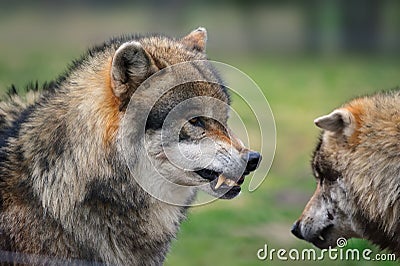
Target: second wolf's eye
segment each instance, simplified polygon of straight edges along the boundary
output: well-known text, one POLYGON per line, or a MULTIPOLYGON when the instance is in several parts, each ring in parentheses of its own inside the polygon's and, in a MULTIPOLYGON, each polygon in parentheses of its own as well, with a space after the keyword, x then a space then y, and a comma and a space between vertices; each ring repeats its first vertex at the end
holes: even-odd
POLYGON ((191 119, 190 118, 189 123, 192 124, 194 126, 204 128, 205 126, 203 119, 199 117, 195 117, 191 119))

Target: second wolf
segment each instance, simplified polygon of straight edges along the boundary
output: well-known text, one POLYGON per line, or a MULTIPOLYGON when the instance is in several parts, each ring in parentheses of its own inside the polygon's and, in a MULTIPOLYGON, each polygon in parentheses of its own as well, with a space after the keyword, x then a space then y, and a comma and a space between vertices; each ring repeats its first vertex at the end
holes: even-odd
POLYGON ((317 182, 317 188, 300 217, 293 227, 292 232, 298 237, 306 240, 321 248, 326 248, 336 246, 337 239, 360 238, 368 239, 382 248, 388 248, 398 256, 400 255, 400 101, 400 93, 398 89, 387 92, 378 93, 374 95, 357 98, 330 113, 315 120, 315 124, 323 130, 312 160, 312 169, 317 182))
POLYGON ((197 81, 182 83, 159 96, 162 80, 156 78, 141 91, 135 92, 149 77, 173 65, 189 62, 184 72, 165 71, 163 78, 190 75, 191 80, 222 80, 205 59, 206 31, 200 28, 181 39, 174 39, 158 35, 117 38, 91 50, 73 65, 65 75, 46 86, 41 92, 33 90, 28 92, 25 100, 12 91, 8 100, 0 104, 0 249, 11 252, 41 255, 56 259, 92 260, 117 265, 158 265, 163 262, 171 240, 176 236, 179 226, 186 213, 186 206, 193 201, 197 186, 212 195, 229 199, 238 195, 245 175, 256 169, 261 158, 260 154, 249 150, 231 134, 227 126, 229 95, 222 84, 197 81), (178 130, 163 125, 170 111, 183 101, 202 96, 201 104, 189 108, 173 121, 179 126, 178 130), (170 157, 177 161, 189 158, 195 163, 186 169, 171 162, 170 157), (145 189, 158 193, 159 199, 152 197, 145 189), (150 110, 143 124, 139 123, 146 110, 150 110), (202 109, 207 115, 197 115, 196 108, 202 109), (193 63, 203 59, 199 66, 193 63), (134 111, 127 115, 128 108, 134 111))

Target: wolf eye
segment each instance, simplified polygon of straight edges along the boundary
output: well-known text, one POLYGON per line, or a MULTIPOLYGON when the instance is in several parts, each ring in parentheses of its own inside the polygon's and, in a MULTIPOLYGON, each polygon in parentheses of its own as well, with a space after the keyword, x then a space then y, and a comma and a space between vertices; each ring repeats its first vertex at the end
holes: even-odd
POLYGON ((190 118, 189 123, 192 125, 198 127, 204 128, 205 126, 203 119, 199 117, 195 117, 191 119, 190 118))
POLYGON ((323 162, 325 163, 320 163, 315 166, 315 171, 314 173, 317 179, 319 179, 322 184, 323 179, 324 180, 326 180, 332 182, 337 180, 341 176, 340 172, 336 171, 329 162, 323 162))

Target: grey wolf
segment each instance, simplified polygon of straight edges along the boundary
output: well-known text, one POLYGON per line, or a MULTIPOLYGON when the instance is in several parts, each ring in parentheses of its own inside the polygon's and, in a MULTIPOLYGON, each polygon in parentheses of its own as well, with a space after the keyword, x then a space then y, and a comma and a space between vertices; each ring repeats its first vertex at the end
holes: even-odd
POLYGON ((292 230, 294 235, 311 243, 320 248, 335 247, 338 237, 351 238, 365 238, 378 245, 383 249, 387 248, 398 255, 400 251, 400 200, 399 196, 400 172, 400 93, 399 89, 354 99, 329 114, 316 119, 315 124, 323 130, 313 155, 312 164, 313 173, 317 182, 317 188, 292 230))
MULTIPOLYGON (((205 28, 200 28, 181 38, 170 38, 162 35, 128 36, 113 39, 88 51, 83 57, 75 61, 66 73, 43 87, 31 86, 25 97, 19 96, 14 88, 10 90, 9 97, 0 104, 0 250, 42 256, 59 260, 88 261, 117 265, 159 265, 163 263, 171 241, 176 236, 180 224, 186 215, 187 207, 194 199, 198 187, 215 196, 230 199, 238 195, 245 176, 256 169, 261 159, 260 153, 247 149, 227 128, 228 108, 215 110, 211 98, 229 106, 229 96, 225 87, 219 84, 203 82, 188 82, 175 87, 160 97, 149 113, 145 125, 138 124, 135 117, 125 116, 131 99, 142 83, 158 72, 171 66, 185 62, 207 61, 205 52, 207 35, 205 28), (165 140, 161 139, 162 125, 170 110, 183 101, 197 96, 206 96, 201 106, 210 116, 187 117, 185 111, 177 122, 181 125, 175 139, 171 128, 164 131, 165 140), (199 144, 203 146, 201 152, 206 155, 213 152, 213 161, 207 165, 200 163, 189 170, 177 166, 168 160, 164 147, 174 156, 199 157, 199 144), (156 188, 166 198, 160 200, 147 193, 137 182, 142 182, 156 188), (123 153, 126 143, 133 146, 135 153, 127 161, 123 153), (132 137, 136 129, 144 125, 144 135, 132 137), (178 204, 170 204, 164 200, 171 200, 178 204), (129 170, 128 163, 135 168, 129 170)), ((208 63, 203 63, 202 67, 188 66, 188 71, 180 75, 206 76, 213 80, 222 80, 208 63)), ((134 112, 140 113, 152 100, 152 94, 157 95, 158 86, 146 87, 147 97, 142 97, 132 104, 134 112)))

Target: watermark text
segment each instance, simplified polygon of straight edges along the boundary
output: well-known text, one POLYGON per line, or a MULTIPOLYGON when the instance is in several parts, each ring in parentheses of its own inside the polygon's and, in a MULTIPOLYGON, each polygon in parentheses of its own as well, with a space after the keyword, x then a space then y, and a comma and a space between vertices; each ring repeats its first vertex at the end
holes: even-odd
POLYGON ((310 248, 311 249, 303 249, 301 250, 292 248, 288 250, 283 248, 277 249, 268 247, 268 244, 265 244, 263 248, 260 248, 257 252, 257 258, 260 260, 267 260, 272 261, 276 260, 287 261, 320 261, 325 259, 334 261, 338 260, 345 261, 396 261, 396 255, 389 253, 380 253, 374 254, 373 250, 367 248, 362 250, 352 248, 343 249, 347 244, 347 240, 343 238, 339 238, 337 241, 337 248, 330 247, 327 249, 318 250, 310 248))

